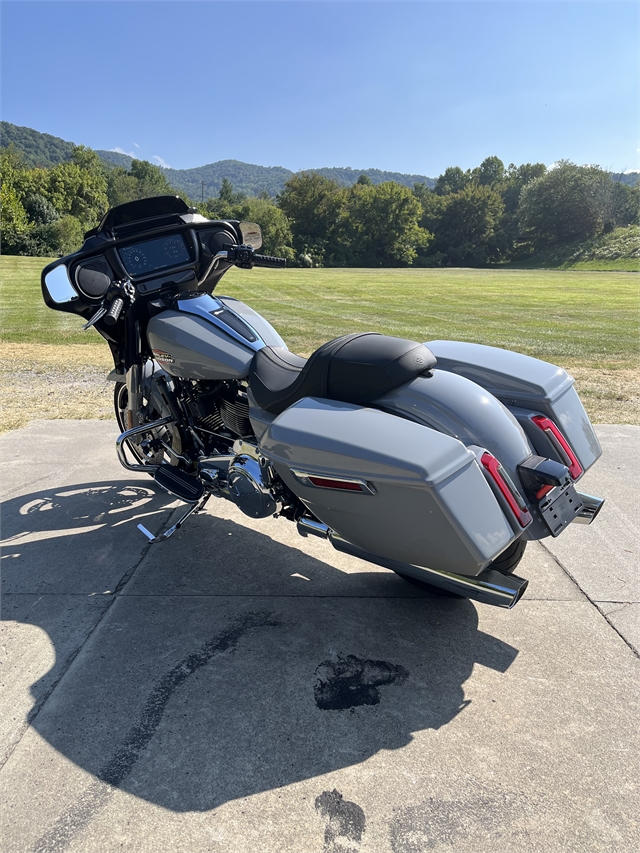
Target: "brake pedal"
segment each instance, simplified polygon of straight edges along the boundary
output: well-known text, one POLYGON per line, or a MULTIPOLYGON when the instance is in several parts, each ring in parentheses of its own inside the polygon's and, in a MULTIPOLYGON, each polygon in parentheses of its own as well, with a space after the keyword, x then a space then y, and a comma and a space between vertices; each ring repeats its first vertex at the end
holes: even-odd
POLYGON ((184 472, 172 465, 163 462, 155 473, 154 478, 158 485, 170 494, 188 503, 197 503, 202 499, 205 490, 203 484, 194 476, 184 472))

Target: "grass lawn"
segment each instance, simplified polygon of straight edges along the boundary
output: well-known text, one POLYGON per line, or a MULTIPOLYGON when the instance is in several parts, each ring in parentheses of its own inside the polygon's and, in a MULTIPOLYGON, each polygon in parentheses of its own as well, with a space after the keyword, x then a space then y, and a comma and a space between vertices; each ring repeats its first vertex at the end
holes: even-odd
MULTIPOLYGON (((636 391, 630 390, 637 376, 639 341, 639 276, 622 272, 495 269, 391 269, 243 270, 232 269, 220 285, 219 292, 245 301, 271 321, 294 352, 307 355, 327 339, 352 331, 371 330, 422 341, 445 338, 477 342, 515 350, 562 365, 574 373, 588 409, 602 422, 637 422, 636 391), (609 417, 595 409, 608 401, 614 409, 609 417)), ((96 331, 82 332, 80 318, 47 309, 41 298, 39 276, 46 259, 4 256, 0 260, 2 313, 1 336, 10 346, 9 362, 19 371, 20 352, 25 354, 27 368, 48 372, 54 363, 67 370, 80 363, 102 369, 109 365, 109 350, 96 331)))
MULTIPOLYGON (((640 278, 623 273, 529 270, 411 269, 329 269, 272 271, 260 269, 245 271, 233 268, 223 280, 218 291, 244 300, 271 321, 294 351, 306 354, 331 337, 353 331, 372 330, 423 341, 442 338, 478 342, 520 351, 547 360, 636 366, 638 354, 638 299, 640 278)), ((101 340, 96 331, 82 332, 80 317, 47 309, 41 297, 39 275, 47 259, 5 256, 0 259, 2 314, 0 333, 5 342, 95 344, 101 340)))

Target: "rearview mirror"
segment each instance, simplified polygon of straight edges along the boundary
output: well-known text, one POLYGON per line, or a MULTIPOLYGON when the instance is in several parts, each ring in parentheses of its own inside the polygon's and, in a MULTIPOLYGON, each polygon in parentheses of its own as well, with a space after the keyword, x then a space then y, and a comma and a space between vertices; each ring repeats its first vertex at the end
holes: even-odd
POLYGON ((250 246, 255 250, 259 249, 262 245, 262 234, 260 226, 258 224, 249 222, 240 222, 239 226, 242 236, 243 244, 250 246))
POLYGON ((77 299, 78 296, 71 283, 67 268, 63 263, 48 272, 45 277, 44 282, 52 301, 58 304, 68 303, 77 299))

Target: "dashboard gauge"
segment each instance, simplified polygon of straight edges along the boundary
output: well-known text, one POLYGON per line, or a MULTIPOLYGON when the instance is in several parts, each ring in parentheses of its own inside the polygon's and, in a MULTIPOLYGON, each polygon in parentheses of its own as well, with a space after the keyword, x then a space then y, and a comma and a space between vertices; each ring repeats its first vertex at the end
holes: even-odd
POLYGON ((165 239, 163 248, 165 256, 171 261, 179 261, 183 259, 184 251, 184 243, 181 238, 173 237, 165 239))
POLYGON ((148 266, 147 255, 138 247, 134 246, 132 247, 121 250, 121 256, 126 269, 131 274, 143 272, 148 266))

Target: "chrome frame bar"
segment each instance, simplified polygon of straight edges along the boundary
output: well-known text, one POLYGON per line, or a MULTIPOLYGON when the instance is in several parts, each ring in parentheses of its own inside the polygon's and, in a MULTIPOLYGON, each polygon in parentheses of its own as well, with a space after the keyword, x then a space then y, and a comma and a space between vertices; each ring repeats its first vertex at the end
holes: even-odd
POLYGON ((125 450, 125 444, 134 436, 138 434, 152 431, 162 426, 175 422, 174 417, 166 417, 153 422, 134 427, 122 433, 116 440, 116 448, 119 461, 124 468, 134 471, 144 471, 150 473, 159 469, 160 465, 150 464, 133 464, 127 461, 125 450))

